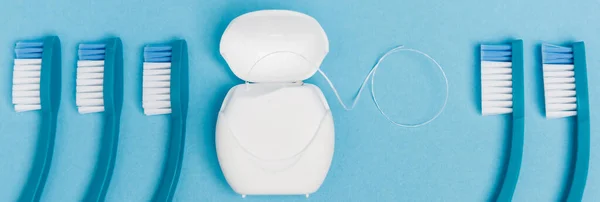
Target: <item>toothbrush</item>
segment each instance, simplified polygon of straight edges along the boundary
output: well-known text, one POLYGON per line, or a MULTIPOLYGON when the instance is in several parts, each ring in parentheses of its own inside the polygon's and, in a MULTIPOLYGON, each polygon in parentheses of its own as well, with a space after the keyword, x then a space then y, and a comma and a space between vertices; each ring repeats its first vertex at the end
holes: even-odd
POLYGON ((578 202, 582 200, 587 178, 589 164, 590 148, 590 115, 585 50, 585 46, 583 42, 576 42, 570 47, 565 47, 547 44, 542 45, 543 77, 544 82, 545 108, 547 118, 559 118, 576 116, 576 157, 566 197, 566 202, 578 202))
POLYGON ((187 45, 185 40, 176 40, 169 45, 147 46, 144 49, 143 80, 143 107, 145 115, 155 115, 170 114, 171 118, 171 133, 167 151, 166 165, 163 171, 159 184, 152 201, 172 201, 175 192, 179 177, 183 160, 185 139, 186 123, 188 104, 188 64, 187 45))
POLYGON ((512 131, 508 162, 503 178, 500 189, 496 194, 496 201, 511 201, 516 187, 520 171, 523 152, 524 132, 524 83, 523 44, 522 40, 515 40, 509 45, 481 45, 481 65, 482 111, 482 115, 512 114, 512 131))
POLYGON ((12 89, 12 101, 17 112, 21 112, 37 110, 41 110, 42 116, 42 121, 39 136, 36 145, 35 155, 30 173, 20 196, 19 201, 27 202, 32 201, 39 201, 41 197, 48 175, 51 164, 56 133, 57 115, 60 104, 61 90, 61 50, 59 37, 54 36, 49 36, 42 41, 24 42, 17 42, 15 48, 16 58, 14 61, 13 84, 12 89))
POLYGON ((82 201, 95 202, 105 201, 106 195, 114 168, 118 142, 120 117, 123 99, 123 78, 122 73, 123 69, 122 46, 120 38, 111 38, 102 43, 90 44, 80 44, 78 53, 79 59, 77 63, 76 96, 76 104, 80 114, 100 112, 104 112, 104 125, 99 154, 94 174, 91 179, 91 183, 82 201))

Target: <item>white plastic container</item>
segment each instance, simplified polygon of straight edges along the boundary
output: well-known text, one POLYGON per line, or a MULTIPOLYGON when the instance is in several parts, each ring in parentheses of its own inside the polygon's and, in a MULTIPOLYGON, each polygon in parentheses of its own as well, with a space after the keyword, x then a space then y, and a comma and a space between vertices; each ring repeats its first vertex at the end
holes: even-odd
POLYGON ((331 164, 334 148, 334 127, 333 120, 328 104, 321 91, 317 86, 301 82, 316 73, 329 48, 327 36, 321 26, 314 18, 298 12, 282 10, 264 10, 245 14, 233 20, 223 34, 220 45, 220 52, 235 75, 241 79, 251 83, 237 85, 229 91, 223 103, 218 117, 216 131, 216 146, 219 163, 227 181, 234 191, 242 195, 283 195, 310 194, 318 190, 325 178, 331 164))

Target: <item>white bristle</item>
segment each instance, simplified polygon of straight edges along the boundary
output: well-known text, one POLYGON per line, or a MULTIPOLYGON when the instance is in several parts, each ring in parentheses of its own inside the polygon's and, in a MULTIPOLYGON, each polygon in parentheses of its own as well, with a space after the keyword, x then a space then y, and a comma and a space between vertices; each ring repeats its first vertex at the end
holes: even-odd
MULTIPOLYGON (((77 76, 75 76, 79 79, 103 79, 104 75, 104 73, 100 72, 102 73, 77 73, 77 76)), ((83 68, 81 69, 86 69, 84 68, 83 68)))
POLYGON ((40 90, 40 85, 39 83, 37 84, 19 84, 13 85, 12 90, 15 91, 27 91, 36 90, 40 90))
POLYGON ((143 87, 146 88, 151 88, 170 87, 170 81, 144 81, 143 83, 143 87))
POLYGON ((15 71, 30 71, 41 70, 41 65, 15 65, 14 68, 15 71))
POLYGON ((40 83, 40 78, 14 78, 13 80, 13 84, 36 84, 40 83))
POLYGON ((104 69, 103 67, 89 67, 85 66, 87 67, 79 67, 82 68, 77 71, 78 74, 87 73, 103 73, 104 69))
POLYGON ((93 106, 89 107, 79 106, 78 108, 78 112, 81 114, 93 113, 102 112, 104 111, 104 106, 93 106))
POLYGON ((77 96, 78 99, 82 99, 99 98, 103 98, 103 93, 101 92, 93 92, 87 93, 81 92, 83 93, 78 93, 77 96))
POLYGON ((79 86, 95 86, 102 85, 103 83, 103 79, 77 79, 76 81, 76 85, 79 86))
POLYGON ((76 105, 80 114, 103 112, 104 110, 103 88, 104 74, 104 61, 88 60, 80 60, 77 62, 76 91, 76 105))
POLYGON ((41 109, 40 94, 40 85, 41 67, 42 59, 15 59, 13 69, 12 103, 14 103, 15 111, 20 112, 28 111, 37 110, 41 109))
POLYGON ((42 60, 40 59, 16 59, 15 58, 14 63, 15 66, 20 65, 41 65, 42 60))
POLYGON ((483 101, 482 104, 483 107, 492 107, 490 108, 498 107, 502 108, 506 107, 507 108, 511 108, 513 104, 512 101, 508 101, 509 100, 505 101, 483 101))
POLYGON ((13 74, 13 78, 39 78, 41 74, 41 71, 39 70, 14 70, 13 74))
POLYGON ((34 90, 36 91, 13 91, 12 94, 13 100, 14 98, 25 97, 39 97, 40 95, 40 91, 38 90, 34 90))
POLYGON ((574 77, 574 71, 544 71, 543 73, 545 78, 563 78, 574 77))
POLYGON ((76 105, 79 106, 103 106, 104 102, 104 99, 100 98, 77 98, 76 101, 76 105))
POLYGON ((15 105, 15 111, 18 112, 23 112, 28 111, 39 110, 41 109, 41 105, 39 104, 19 104, 15 105))
POLYGON ((503 80, 512 80, 512 74, 502 74, 500 75, 482 75, 481 80, 483 81, 494 80, 492 81, 503 80))
POLYGON ((512 87, 512 81, 508 80, 503 80, 505 81, 500 80, 498 81, 482 81, 482 86, 487 87, 512 87))
POLYGON ((170 69, 171 65, 171 63, 165 62, 144 62, 143 65, 143 69, 170 69))
POLYGON ((81 60, 77 61, 77 66, 80 67, 103 67, 104 65, 104 61, 102 60, 81 60))
POLYGON ((577 116, 576 91, 574 72, 574 64, 543 64, 544 93, 545 99, 545 109, 547 118, 559 118, 573 116, 577 116))
POLYGON ((575 82, 575 78, 573 77, 567 77, 565 78, 544 78, 544 84, 554 84, 569 83, 573 83, 575 82))
POLYGON ((552 97, 547 99, 546 98, 546 103, 550 104, 551 103, 574 103, 576 102, 576 98, 574 97, 552 97))
POLYGON ((575 97, 576 93, 575 90, 549 90, 545 92, 545 94, 546 98, 559 97, 575 97))
POLYGON ((499 62, 481 61, 481 81, 482 103, 482 115, 492 115, 512 113, 513 102, 512 101, 512 62, 499 62))
POLYGON ((143 65, 143 87, 142 106, 144 110, 144 114, 148 115, 152 115, 171 114, 170 88, 170 82, 171 64, 167 62, 156 63, 152 62, 144 62, 143 65))
POLYGON ((512 73, 512 69, 510 68, 491 68, 487 67, 489 68, 482 68, 481 73, 482 74, 508 74, 512 73))
POLYGON ((575 84, 573 83, 563 83, 561 84, 543 84, 545 85, 544 88, 546 90, 574 90, 575 88, 575 84))
POLYGON ((505 114, 512 113, 512 108, 506 107, 495 107, 493 108, 489 107, 487 108, 482 108, 482 114, 485 115, 492 115, 505 114))
POLYGON ((150 69, 148 70, 144 69, 143 71, 143 75, 145 76, 160 75, 170 75, 170 69, 150 69))
POLYGON ((170 101, 170 95, 168 94, 156 94, 154 95, 143 95, 143 100, 150 101, 170 101))
POLYGON ((576 110, 577 108, 576 104, 572 103, 573 104, 550 104, 550 103, 546 105, 546 109, 549 110, 556 110, 563 111, 576 110))
POLYGON ((511 94, 512 92, 512 87, 482 87, 482 93, 485 94, 511 94))
POLYGON ((158 115, 169 114, 173 111, 172 110, 171 108, 161 108, 157 109, 153 108, 144 108, 144 114, 149 115, 158 115))
POLYGON ((482 100, 485 101, 492 101, 496 100, 499 101, 508 100, 512 100, 512 94, 483 94, 482 96, 482 100))
POLYGON ((549 118, 561 118, 566 117, 575 116, 577 115, 577 111, 546 111, 546 117, 549 118))
POLYGON ((146 78, 150 81, 170 81, 170 75, 164 75, 160 76, 147 76, 146 78))
POLYGON ((171 106, 171 102, 169 101, 151 101, 147 102, 144 102, 143 105, 144 108, 170 108, 171 106))
POLYGON ((170 94, 170 88, 143 88, 143 96, 152 95, 161 95, 170 94))
POLYGON ((76 86, 76 93, 84 93, 99 92, 103 92, 103 86, 76 86))
POLYGON ((511 68, 512 70, 512 63, 510 62, 498 62, 486 61, 482 61, 481 63, 482 71, 485 68, 511 68))
POLYGON ((13 104, 41 104, 40 99, 40 97, 17 97, 13 98, 13 104))
POLYGON ((561 71, 570 71, 574 70, 574 65, 570 64, 544 64, 543 66, 543 70, 544 72, 561 71))

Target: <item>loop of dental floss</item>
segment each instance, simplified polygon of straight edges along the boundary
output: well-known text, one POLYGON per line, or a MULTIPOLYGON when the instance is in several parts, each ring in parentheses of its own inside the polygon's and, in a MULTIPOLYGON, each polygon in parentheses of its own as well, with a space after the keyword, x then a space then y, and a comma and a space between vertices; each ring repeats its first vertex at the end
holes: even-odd
POLYGON ((403 127, 412 127, 410 128, 419 127, 425 125, 433 121, 439 117, 444 110, 447 104, 449 89, 448 80, 444 70, 438 62, 429 55, 418 50, 406 48, 402 45, 400 45, 390 50, 380 57, 377 62, 372 68, 365 78, 353 100, 352 104, 349 108, 342 100, 339 93, 335 87, 332 82, 320 68, 318 71, 324 78, 330 86, 339 102, 346 111, 353 110, 357 103, 368 81, 370 80, 371 88, 371 95, 372 99, 378 110, 387 120, 391 122, 395 125, 403 127), (444 101, 442 106, 436 114, 429 119, 425 121, 418 123, 414 124, 410 124, 402 123, 395 121, 384 112, 377 100, 375 93, 375 75, 378 68, 382 61, 384 61, 386 57, 394 53, 403 51, 407 51, 417 53, 423 55, 435 64, 442 74, 445 84, 445 96, 444 101))
MULTIPOLYGON (((331 88, 338 101, 342 106, 344 110, 348 111, 353 110, 366 86, 370 79, 371 93, 371 97, 379 112, 389 121, 395 125, 403 127, 413 128, 422 126, 428 124, 438 118, 444 110, 447 104, 449 93, 449 89, 448 80, 445 72, 439 63, 429 55, 416 49, 405 48, 402 44, 390 50, 380 57, 376 63, 371 69, 362 83, 354 98, 351 106, 349 108, 343 101, 339 93, 332 82, 323 71, 319 67, 317 70, 324 78, 331 88), (388 115, 384 111, 377 100, 375 93, 375 74, 380 65, 388 56, 401 51, 413 52, 424 56, 435 64, 441 73, 443 77, 445 85, 445 98, 442 107, 438 110, 434 116, 427 120, 419 123, 414 124, 402 123, 395 121, 388 115)), ((249 70, 248 74, 250 74, 256 65, 263 59, 274 54, 285 53, 291 53, 299 56, 308 62, 312 63, 302 55, 291 51, 275 51, 264 56, 257 60, 253 66, 249 70)), ((246 81, 245 84, 250 84, 251 82, 246 81)))

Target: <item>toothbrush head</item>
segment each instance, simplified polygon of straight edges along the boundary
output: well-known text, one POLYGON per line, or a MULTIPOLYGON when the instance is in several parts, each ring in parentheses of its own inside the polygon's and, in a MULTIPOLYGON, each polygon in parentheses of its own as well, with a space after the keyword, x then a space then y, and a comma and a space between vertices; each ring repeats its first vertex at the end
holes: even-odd
POLYGON ((15 108, 15 111, 20 112, 36 110, 41 110, 40 86, 42 59, 44 44, 43 42, 33 41, 28 42, 17 42, 15 48, 15 53, 16 57, 14 61, 13 83, 12 90, 12 102, 15 108))
POLYGON ((512 45, 481 45, 481 82, 482 114, 487 115, 507 114, 513 112, 513 108, 512 67, 512 45))
POLYGON ((158 45, 156 46, 146 46, 144 49, 143 78, 143 91, 142 106, 146 115, 152 115, 171 114, 172 110, 171 105, 171 82, 172 50, 172 46, 162 45, 158 45))
POLYGON ((77 63, 76 94, 76 103, 79 113, 83 114, 101 112, 105 111, 104 102, 103 86, 104 82, 104 71, 106 48, 106 44, 80 44, 78 52, 79 59, 77 63))
POLYGON ((545 106, 546 118, 557 118, 568 117, 577 115, 577 102, 575 86, 574 59, 573 49, 570 47, 565 47, 547 44, 543 44, 542 49, 543 75, 544 87, 545 106))

